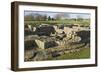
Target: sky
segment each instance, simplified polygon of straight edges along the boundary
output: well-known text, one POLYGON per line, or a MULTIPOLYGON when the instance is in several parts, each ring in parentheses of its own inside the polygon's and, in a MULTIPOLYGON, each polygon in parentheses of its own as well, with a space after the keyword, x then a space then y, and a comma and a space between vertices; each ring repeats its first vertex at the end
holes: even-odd
POLYGON ((71 18, 75 18, 80 17, 86 19, 90 19, 90 16, 92 16, 88 13, 73 13, 69 12, 71 13, 67 12, 54 12, 42 11, 24 11, 24 15, 26 15, 24 16, 32 14, 33 15, 37 14, 50 16, 51 17, 53 18, 58 14, 62 15, 64 18, 70 17, 71 18))

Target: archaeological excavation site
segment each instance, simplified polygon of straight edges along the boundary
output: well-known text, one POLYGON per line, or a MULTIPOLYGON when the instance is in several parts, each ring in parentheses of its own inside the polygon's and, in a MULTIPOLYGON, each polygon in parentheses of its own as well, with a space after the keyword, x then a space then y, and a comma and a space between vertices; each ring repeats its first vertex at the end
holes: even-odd
MULTIPOLYGON (((85 16, 82 18, 83 15, 81 13, 80 16, 78 14, 75 15, 75 13, 71 18, 70 13, 68 17, 68 14, 64 16, 64 13, 55 13, 55 15, 52 13, 47 13, 47 16, 46 16, 41 13, 41 15, 34 12, 32 16, 32 11, 31 14, 26 14, 24 17, 24 60, 25 62, 30 61, 40 61, 57 60, 62 60, 79 59, 85 59, 90 58, 90 22, 89 24, 90 20, 89 17, 84 14, 85 16), (76 16, 77 15, 77 20, 75 16, 76 16), (31 17, 34 16, 34 18, 31 17), (52 15, 51 17, 49 16, 52 15)), ((26 13, 28 13, 27 11, 26 13)))

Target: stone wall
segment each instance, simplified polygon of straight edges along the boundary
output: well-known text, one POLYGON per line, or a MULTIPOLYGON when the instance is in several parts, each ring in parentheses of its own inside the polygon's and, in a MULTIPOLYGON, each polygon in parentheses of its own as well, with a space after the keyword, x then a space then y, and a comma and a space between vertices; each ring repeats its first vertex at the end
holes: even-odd
POLYGON ((44 42, 40 40, 36 39, 35 41, 38 47, 42 49, 45 49, 45 42, 44 42))

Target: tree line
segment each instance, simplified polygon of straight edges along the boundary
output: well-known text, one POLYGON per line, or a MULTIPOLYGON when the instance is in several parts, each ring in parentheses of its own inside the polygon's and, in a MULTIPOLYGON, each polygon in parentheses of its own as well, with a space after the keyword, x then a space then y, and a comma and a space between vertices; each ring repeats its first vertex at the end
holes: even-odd
POLYGON ((24 18, 25 21, 44 21, 57 20, 61 20, 72 19, 78 21, 85 20, 81 17, 83 16, 76 15, 78 16, 75 18, 71 18, 69 14, 63 15, 65 14, 57 14, 54 16, 53 17, 51 16, 39 14, 37 13, 38 14, 33 14, 25 15, 24 18))

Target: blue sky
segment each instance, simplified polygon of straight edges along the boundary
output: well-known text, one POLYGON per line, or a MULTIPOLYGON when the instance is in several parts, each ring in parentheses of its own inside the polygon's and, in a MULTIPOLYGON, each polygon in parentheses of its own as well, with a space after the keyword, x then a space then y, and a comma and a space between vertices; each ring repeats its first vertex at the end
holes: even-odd
POLYGON ((31 15, 37 14, 46 15, 54 18, 57 14, 59 14, 66 18, 67 18, 68 15, 70 18, 75 18, 80 17, 86 19, 90 19, 90 16, 92 16, 88 13, 73 13, 69 12, 71 13, 67 12, 54 12, 42 11, 24 11, 24 15, 28 15, 33 14, 31 15))

